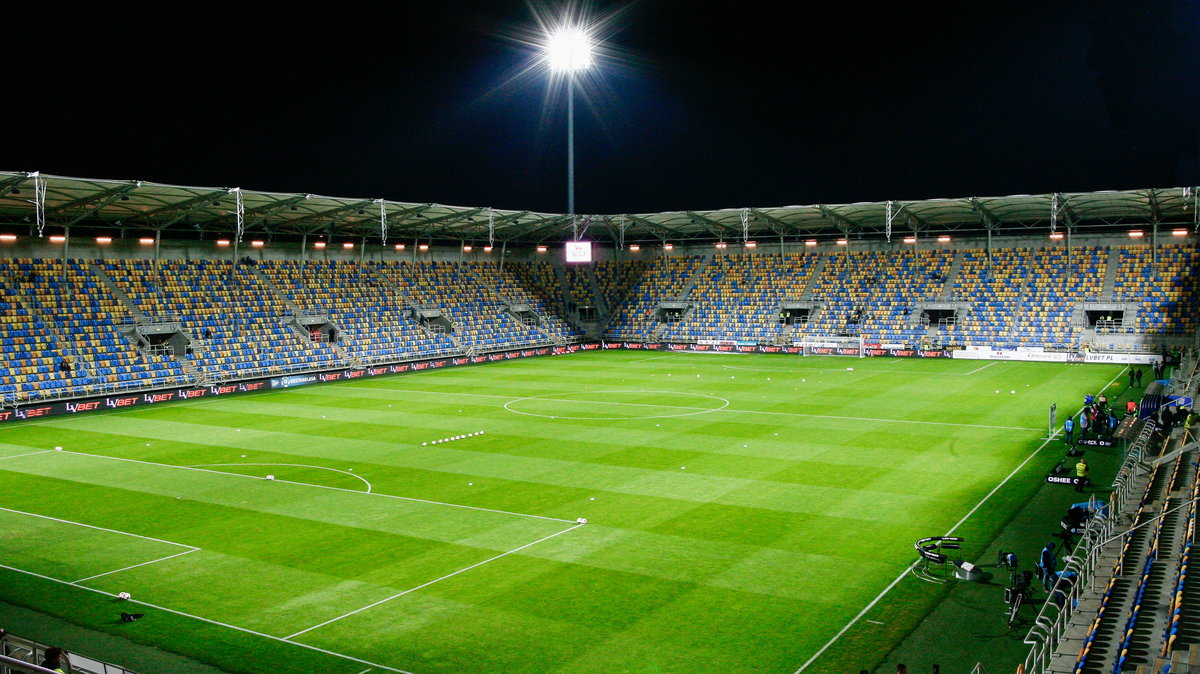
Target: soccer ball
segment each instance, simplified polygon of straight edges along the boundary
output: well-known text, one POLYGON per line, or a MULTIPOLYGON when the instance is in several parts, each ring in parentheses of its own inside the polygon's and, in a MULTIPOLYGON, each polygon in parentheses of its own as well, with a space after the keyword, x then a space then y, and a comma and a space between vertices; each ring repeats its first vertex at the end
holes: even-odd
POLYGON ((265 479, 270 480, 274 480, 276 476, 272 475, 267 475, 265 479))
POLYGON ((587 523, 587 519, 585 518, 577 518, 577 523, 581 524, 585 524, 587 523))
POLYGON ((127 600, 131 599, 131 594, 127 592, 122 592, 118 593, 118 598, 122 600, 127 600))

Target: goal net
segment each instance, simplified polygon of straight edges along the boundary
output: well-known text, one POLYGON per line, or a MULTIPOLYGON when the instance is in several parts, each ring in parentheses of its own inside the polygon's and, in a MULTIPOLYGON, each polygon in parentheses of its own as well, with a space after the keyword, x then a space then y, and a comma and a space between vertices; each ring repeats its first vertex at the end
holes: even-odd
POLYGON ((812 337, 798 344, 802 347, 801 355, 805 357, 810 356, 845 356, 862 358, 867 356, 862 336, 854 337, 836 336, 838 337, 812 337))

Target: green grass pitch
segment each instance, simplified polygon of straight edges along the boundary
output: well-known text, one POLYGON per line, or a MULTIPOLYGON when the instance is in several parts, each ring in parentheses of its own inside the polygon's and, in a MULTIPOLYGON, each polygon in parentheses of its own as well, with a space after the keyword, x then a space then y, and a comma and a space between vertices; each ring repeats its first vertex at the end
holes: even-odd
MULTIPOLYGON (((622 351, 522 360, 0 427, 0 599, 181 653, 231 671, 342 672, 796 672, 908 568, 916 538, 957 530, 980 550, 1044 475, 1046 451, 995 494, 993 490, 1044 443, 1047 405, 1076 410, 1085 392, 1104 389, 1124 368, 1036 363, 647 353, 622 351), (116 621, 121 610, 148 614, 136 624, 116 621)), ((874 666, 932 607, 937 589, 885 594, 875 607, 888 617, 884 628, 855 624, 804 671, 845 672, 874 666)))

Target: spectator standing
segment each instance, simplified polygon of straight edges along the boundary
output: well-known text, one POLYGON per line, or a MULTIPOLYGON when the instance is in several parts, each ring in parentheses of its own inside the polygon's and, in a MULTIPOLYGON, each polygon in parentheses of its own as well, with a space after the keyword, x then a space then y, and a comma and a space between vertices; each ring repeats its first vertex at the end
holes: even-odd
POLYGON ((67 672, 67 658, 66 653, 62 648, 56 647, 50 647, 45 652, 41 665, 43 667, 64 674, 67 672))
POLYGON ((1142 368, 1136 368, 1136 381, 1138 387, 1142 387, 1142 368))

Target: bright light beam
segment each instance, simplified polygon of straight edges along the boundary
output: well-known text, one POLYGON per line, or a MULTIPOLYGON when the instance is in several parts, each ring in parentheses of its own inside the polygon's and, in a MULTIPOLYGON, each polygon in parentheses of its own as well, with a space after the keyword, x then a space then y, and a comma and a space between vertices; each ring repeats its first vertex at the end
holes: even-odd
POLYGON ((593 48, 592 39, 583 29, 575 27, 568 27, 555 30, 548 35, 544 49, 547 62, 551 70, 560 72, 573 73, 585 70, 593 63, 592 52, 593 48))

